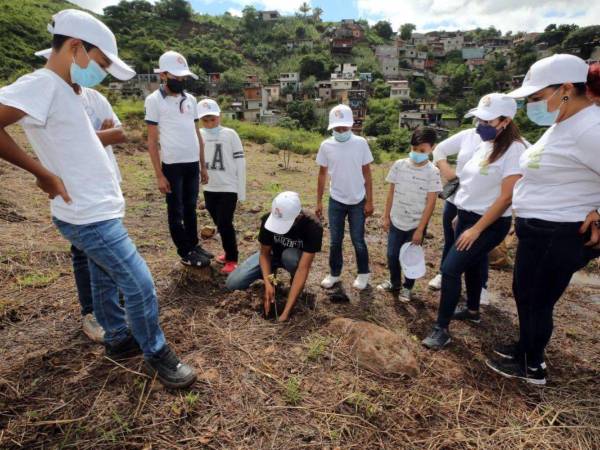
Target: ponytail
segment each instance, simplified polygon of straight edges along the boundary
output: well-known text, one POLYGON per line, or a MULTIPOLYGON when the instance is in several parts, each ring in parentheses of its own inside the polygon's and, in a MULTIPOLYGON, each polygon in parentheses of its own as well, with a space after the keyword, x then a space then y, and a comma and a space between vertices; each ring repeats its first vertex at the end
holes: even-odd
POLYGON ((600 63, 595 63, 590 66, 587 79, 586 86, 588 94, 594 97, 600 97, 600 63))

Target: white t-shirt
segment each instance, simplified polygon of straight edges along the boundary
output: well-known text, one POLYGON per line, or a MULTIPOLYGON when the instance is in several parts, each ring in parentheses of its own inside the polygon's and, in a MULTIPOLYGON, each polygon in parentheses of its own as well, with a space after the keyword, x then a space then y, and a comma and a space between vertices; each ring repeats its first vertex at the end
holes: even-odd
MULTIPOLYGON (((115 128, 120 128, 122 124, 117 116, 114 112, 109 102, 102 94, 94 89, 83 87, 81 89, 81 98, 84 104, 84 107, 93 127, 96 131, 100 131, 103 121, 111 119, 114 123, 115 128)), ((108 145, 105 148, 110 159, 114 166, 118 181, 121 183, 122 179, 118 164, 113 151, 112 146, 108 145)))
POLYGON ((576 222, 583 221, 588 213, 600 207, 600 108, 591 105, 566 120, 551 126, 538 141, 525 151, 520 161, 523 177, 517 182, 513 196, 513 207, 518 217, 539 219, 556 222, 576 222))
POLYGON ((417 166, 409 158, 397 160, 391 168, 386 178, 386 181, 394 184, 394 193, 392 207, 390 215, 393 226, 403 231, 408 231, 416 228, 420 221, 426 205, 427 194, 431 192, 440 192, 442 188, 439 170, 430 162, 421 167, 417 166))
POLYGON ((328 169, 328 173, 331 177, 330 194, 331 198, 346 205, 355 205, 361 202, 366 196, 365 181, 362 171, 362 167, 371 163, 373 159, 368 143, 364 138, 353 134, 347 142, 338 142, 332 137, 322 142, 316 158, 317 164, 328 169))
POLYGON ((77 225, 88 224, 123 217, 125 204, 114 167, 88 119, 80 96, 76 94, 72 87, 53 71, 43 68, 22 77, 12 84, 0 89, 0 103, 23 111, 27 114, 19 121, 41 163, 50 171, 62 179, 72 200, 71 204, 66 204, 60 196, 51 201, 51 214, 61 221, 77 225))
MULTIPOLYGON (((460 209, 483 215, 496 200, 500 196, 502 180, 512 175, 517 175, 523 173, 518 162, 526 147, 522 142, 514 141, 502 157, 490 164, 488 163, 488 159, 493 149, 493 142, 482 142, 479 148, 462 169, 460 181, 461 186, 455 197, 455 205, 460 209)), ((510 206, 501 216, 507 217, 512 215, 512 209, 510 206)))
POLYGON ((205 155, 206 165, 209 176, 209 182, 204 187, 204 191, 219 192, 232 192, 238 194, 238 200, 244 201, 246 196, 246 169, 243 146, 241 141, 236 131, 222 126, 217 133, 213 133, 201 128, 201 133, 205 146, 205 155))
POLYGON ((185 92, 178 96, 167 95, 162 87, 146 97, 145 104, 145 121, 149 124, 158 125, 161 161, 166 164, 199 162, 199 142, 196 130, 196 123, 198 114, 196 98, 185 92))
MULTIPOLYGON (((457 155, 456 164, 456 174, 460 181, 463 166, 468 162, 479 147, 482 141, 474 128, 459 132, 439 143, 435 148, 433 152, 433 161, 436 163, 441 160, 445 160, 452 155, 457 155)), ((447 199, 450 203, 455 204, 456 193, 447 199)))

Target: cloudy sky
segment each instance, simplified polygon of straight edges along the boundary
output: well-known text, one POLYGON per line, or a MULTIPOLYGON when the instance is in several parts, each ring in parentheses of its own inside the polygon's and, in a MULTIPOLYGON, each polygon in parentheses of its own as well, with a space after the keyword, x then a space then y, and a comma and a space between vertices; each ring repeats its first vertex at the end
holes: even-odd
MULTIPOLYGON (((542 31, 548 23, 575 23, 581 26, 600 24, 600 1, 560 0, 408 0, 401 1, 386 0, 314 0, 307 2, 314 7, 318 6, 324 10, 324 20, 339 20, 343 18, 364 18, 372 22, 384 19, 391 22, 396 30, 401 23, 410 22, 416 24, 418 31, 465 29, 480 27, 485 28, 493 25, 503 31, 542 31)), ((218 14, 228 11, 233 14, 239 14, 245 4, 251 4, 260 9, 276 9, 283 13, 293 13, 303 1, 292 0, 192 0, 190 2, 196 11, 203 13, 218 14)), ((119 0, 70 0, 96 12, 101 12, 103 7, 117 3, 119 0)))

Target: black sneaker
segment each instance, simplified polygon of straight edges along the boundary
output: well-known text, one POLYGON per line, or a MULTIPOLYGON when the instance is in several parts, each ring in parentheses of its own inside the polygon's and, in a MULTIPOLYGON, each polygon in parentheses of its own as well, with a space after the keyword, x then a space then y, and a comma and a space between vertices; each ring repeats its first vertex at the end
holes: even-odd
POLYGON ((182 363, 172 350, 166 345, 157 355, 145 359, 145 367, 149 374, 153 376, 156 375, 160 382, 167 387, 172 388, 186 388, 195 382, 196 378, 196 373, 189 365, 182 363))
MULTIPOLYGON (((513 343, 509 344, 500 344, 496 346, 493 350, 495 354, 506 360, 512 361, 516 361, 520 359, 523 355, 518 347, 517 343, 513 343)), ((547 367, 546 364, 543 360, 539 366, 545 371, 547 367)))
POLYGON ((454 320, 467 321, 478 324, 481 320, 479 312, 473 313, 465 306, 460 306, 455 312, 452 318, 454 320))
POLYGON ((542 386, 546 384, 546 371, 540 364, 536 367, 530 367, 527 365, 515 361, 501 360, 486 360, 486 365, 495 372, 507 378, 517 378, 538 386, 542 386))
POLYGON ((449 344, 451 340, 448 330, 443 328, 436 324, 429 336, 422 340, 422 344, 426 347, 433 350, 438 350, 449 344))
POLYGON ((197 267, 205 267, 210 265, 210 259, 205 256, 200 254, 194 250, 191 250, 186 256, 181 258, 181 263, 188 266, 197 267))
POLYGON ((105 352, 107 357, 116 361, 118 360, 122 360, 136 356, 141 355, 142 351, 139 345, 133 336, 130 333, 127 338, 117 345, 113 345, 105 344, 105 352))
POLYGON ((214 258, 214 254, 205 249, 200 245, 198 245, 192 250, 199 254, 204 256, 209 259, 213 259, 214 258))

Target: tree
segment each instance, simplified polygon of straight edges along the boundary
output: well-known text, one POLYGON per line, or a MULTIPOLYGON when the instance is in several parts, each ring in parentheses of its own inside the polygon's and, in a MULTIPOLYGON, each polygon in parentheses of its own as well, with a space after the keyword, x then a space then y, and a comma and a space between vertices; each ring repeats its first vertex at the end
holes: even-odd
POLYGON ((316 93, 317 80, 315 76, 311 75, 312 76, 307 77, 302 83, 301 89, 302 93, 308 96, 308 98, 314 98, 317 96, 316 93))
POLYGON ((312 54, 303 56, 300 62, 300 66, 299 70, 301 79, 304 79, 310 76, 314 76, 318 80, 324 80, 329 76, 331 71, 329 61, 327 61, 323 55, 317 55, 312 54))
POLYGON ((411 90, 412 94, 411 97, 416 98, 424 98, 426 95, 427 90, 427 86, 425 82, 422 78, 418 77, 416 77, 412 80, 411 85, 411 90))
POLYGON ((373 97, 379 99, 389 98, 390 94, 391 88, 384 80, 379 79, 374 81, 372 85, 373 91, 373 97))
POLYGON ((311 128, 317 124, 317 118, 315 106, 313 100, 309 100, 305 101, 293 101, 288 104, 287 108, 287 112, 290 118, 299 121, 300 126, 308 130, 313 129, 311 128))
POLYGON ((386 40, 391 38, 393 34, 393 30, 391 25, 390 22, 386 21, 378 21, 373 27, 373 29, 377 35, 386 40))
POLYGON ((316 22, 320 22, 321 20, 321 16, 322 16, 324 12, 322 8, 318 7, 314 7, 312 11, 313 20, 316 22))
POLYGON ((259 20, 258 14, 256 8, 250 5, 248 5, 243 8, 242 13, 242 22, 243 26, 247 31, 252 32, 257 31, 261 25, 261 20, 259 20))
POLYGON ((407 23, 400 26, 400 36, 402 40, 407 41, 411 39, 412 33, 416 28, 416 25, 415 25, 411 23, 407 23))
POLYGON ((311 11, 311 7, 307 2, 303 2, 301 6, 300 5, 299 10, 303 15, 306 19, 307 14, 311 11))
POLYGON ((185 0, 159 0, 154 6, 156 13, 160 16, 168 19, 179 20, 189 20, 192 15, 192 8, 189 2, 185 0))

